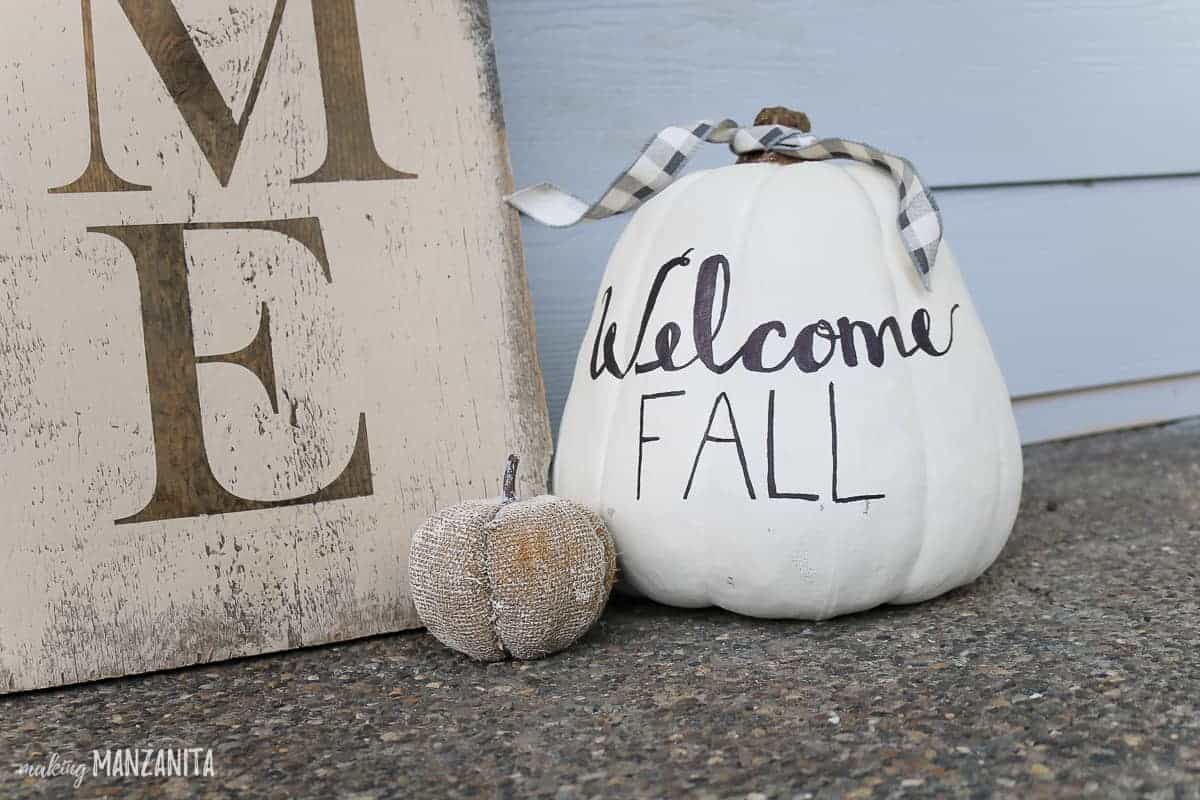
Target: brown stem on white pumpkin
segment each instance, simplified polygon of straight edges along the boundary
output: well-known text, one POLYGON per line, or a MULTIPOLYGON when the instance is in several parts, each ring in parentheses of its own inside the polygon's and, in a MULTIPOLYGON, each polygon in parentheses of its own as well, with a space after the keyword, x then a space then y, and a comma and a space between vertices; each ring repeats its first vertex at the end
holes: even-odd
MULTIPOLYGON (((753 125, 781 125, 787 127, 794 128, 806 133, 811 132, 811 122, 804 112, 794 110, 781 106, 762 108, 754 118, 753 125)), ((795 159, 769 152, 740 155, 736 163, 776 162, 785 164, 798 163, 795 159)))
POLYGON ((519 461, 519 457, 511 453, 508 457, 502 483, 502 502, 507 503, 512 502, 516 500, 516 478, 519 461))

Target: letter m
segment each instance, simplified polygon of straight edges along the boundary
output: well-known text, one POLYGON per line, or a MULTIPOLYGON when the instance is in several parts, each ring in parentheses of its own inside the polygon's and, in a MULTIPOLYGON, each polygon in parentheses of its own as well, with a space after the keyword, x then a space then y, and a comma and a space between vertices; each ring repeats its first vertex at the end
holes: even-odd
POLYGON ((111 750, 105 750, 102 757, 100 750, 93 750, 93 764, 92 773, 94 777, 102 774, 108 775, 112 769, 112 754, 111 750))
MULTIPOLYGON (((120 0, 120 5, 203 154, 222 186, 228 185, 277 40, 288 0, 277 0, 241 115, 237 118, 221 94, 172 0, 120 0)), ((416 178, 415 174, 398 171, 384 162, 377 150, 370 127, 361 45, 354 0, 310 0, 316 38, 316 49, 326 112, 327 151, 324 163, 312 174, 296 179, 293 183, 416 178)), ((50 192, 146 191, 149 187, 128 182, 115 174, 106 162, 100 137, 99 112, 96 85, 91 0, 81 0, 92 154, 81 177, 50 192)))

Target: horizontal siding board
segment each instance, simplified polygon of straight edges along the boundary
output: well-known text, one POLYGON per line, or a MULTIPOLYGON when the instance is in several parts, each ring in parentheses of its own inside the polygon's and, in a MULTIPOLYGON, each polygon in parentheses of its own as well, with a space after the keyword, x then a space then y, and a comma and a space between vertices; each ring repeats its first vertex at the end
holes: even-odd
MULTIPOLYGON (((1013 394, 1020 396, 1147 379, 1200 370, 1196 309, 1200 292, 1200 261, 1194 243, 1195 209, 1200 208, 1200 178, 943 192, 940 198, 951 242, 1013 394)), ((528 272, 534 296, 539 345, 552 419, 557 423, 607 257, 626 220, 617 218, 564 230, 543 228, 527 222, 524 228, 528 272)))
POLYGON ((1200 424, 1200 376, 1192 376, 1076 391, 1015 401, 1014 408, 1023 442, 1037 442, 1093 434, 1116 429, 1146 425, 1187 417, 1197 417, 1196 424, 1200 424))
POLYGON ((764 0, 750 5, 703 0, 579 2, 575 0, 498 0, 492 4, 497 53, 517 183, 553 180, 582 193, 597 193, 657 127, 711 115, 748 120, 761 105, 794 104, 811 113, 818 133, 859 138, 910 156, 933 183, 944 185, 1092 177, 1104 175, 1194 172, 1200 169, 1200 152, 1186 143, 1200 141, 1200 116, 1193 111, 1200 66, 1200 4, 1182 0, 1103 2, 1026 0, 998 5, 935 0, 901 3, 764 0))
POLYGON ((1014 396, 1117 383, 1195 371, 1200 365, 1196 316, 1200 297, 1200 255, 1195 247, 1196 209, 1200 208, 1200 178, 945 192, 940 197, 950 239, 1014 396))

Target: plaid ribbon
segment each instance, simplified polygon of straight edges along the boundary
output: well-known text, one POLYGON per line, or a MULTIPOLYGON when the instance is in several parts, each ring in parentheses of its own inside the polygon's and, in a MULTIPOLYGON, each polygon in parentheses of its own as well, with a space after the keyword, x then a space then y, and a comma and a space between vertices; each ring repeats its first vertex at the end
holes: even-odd
POLYGON ((892 178, 899 194, 898 229, 914 266, 926 289, 942 238, 942 221, 937 204, 910 161, 858 142, 835 138, 820 139, 796 129, 773 124, 743 128, 728 119, 716 124, 704 120, 689 127, 673 126, 660 131, 645 147, 640 155, 610 186, 597 202, 588 204, 547 182, 522 189, 506 197, 508 204, 548 227, 566 227, 585 219, 600 219, 633 210, 674 181, 701 142, 726 143, 736 155, 770 152, 801 161, 817 161, 843 157, 884 169, 892 178))

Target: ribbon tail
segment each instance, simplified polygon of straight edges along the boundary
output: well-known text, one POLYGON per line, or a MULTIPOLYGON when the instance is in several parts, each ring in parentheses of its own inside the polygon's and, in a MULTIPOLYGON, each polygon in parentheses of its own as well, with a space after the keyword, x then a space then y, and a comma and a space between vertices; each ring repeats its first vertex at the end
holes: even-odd
POLYGON ((925 288, 931 289, 931 276, 942 242, 944 229, 940 211, 932 194, 926 187, 910 163, 906 162, 909 174, 896 177, 901 196, 900 211, 897 221, 902 239, 914 266, 925 288))
POLYGON ((899 210, 897 221, 900 235, 910 260, 924 288, 932 289, 930 277, 943 236, 943 227, 940 212, 931 192, 927 188, 913 164, 906 159, 863 143, 837 138, 827 138, 805 145, 784 147, 768 142, 763 148, 799 160, 814 161, 835 158, 845 158, 882 169, 890 175, 899 196, 899 210))
MULTIPOLYGON (((902 227, 901 231, 907 253, 912 264, 923 286, 927 291, 932 289, 930 273, 935 262, 940 243, 940 233, 936 242, 928 244, 919 244, 911 240, 907 232, 902 227)), ((899 225, 904 226, 905 214, 901 213, 899 220, 899 225)))
POLYGON ((524 188, 506 196, 505 201, 515 209, 542 224, 551 227, 569 227, 581 221, 589 210, 589 205, 584 201, 568 193, 549 183, 543 183, 524 188))
POLYGON ((932 286, 929 267, 924 260, 923 254, 921 250, 914 250, 910 249, 908 253, 915 270, 924 289, 928 291, 932 291, 932 286))
POLYGON ((633 210, 672 183, 679 175, 694 152, 701 143, 732 134, 738 127, 732 120, 724 120, 717 124, 707 121, 696 122, 687 127, 675 126, 665 128, 647 143, 638 157, 608 188, 598 200, 590 205, 550 184, 541 184, 523 189, 508 195, 505 200, 522 213, 544 224, 554 227, 566 227, 587 219, 600 219, 633 210))

